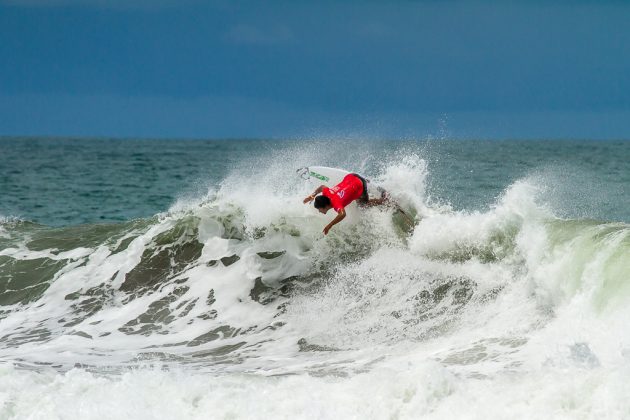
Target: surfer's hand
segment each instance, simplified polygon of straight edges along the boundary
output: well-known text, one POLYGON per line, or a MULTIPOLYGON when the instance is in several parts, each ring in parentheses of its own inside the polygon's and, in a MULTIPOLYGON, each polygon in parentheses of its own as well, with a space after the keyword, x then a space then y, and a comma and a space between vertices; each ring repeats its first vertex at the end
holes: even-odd
POLYGON ((332 226, 328 226, 328 224, 323 230, 324 235, 327 235, 331 227, 332 226))
POLYGON ((310 195, 304 199, 303 202, 304 204, 308 203, 314 199, 313 195, 310 195))

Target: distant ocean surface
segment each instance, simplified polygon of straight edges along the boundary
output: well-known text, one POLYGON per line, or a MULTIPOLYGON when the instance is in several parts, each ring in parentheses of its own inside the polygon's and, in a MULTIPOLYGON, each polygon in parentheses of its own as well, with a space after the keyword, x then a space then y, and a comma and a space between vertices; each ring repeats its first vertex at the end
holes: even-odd
POLYGON ((0 419, 45 419, 380 418, 630 418, 630 141, 454 141, 441 139, 418 141, 300 140, 144 140, 0 138, 0 419), (323 216, 301 201, 312 189, 295 172, 309 164, 338 167, 360 173, 387 190, 415 221, 413 228, 392 208, 370 208, 334 227, 326 238, 321 231, 332 215, 323 216))

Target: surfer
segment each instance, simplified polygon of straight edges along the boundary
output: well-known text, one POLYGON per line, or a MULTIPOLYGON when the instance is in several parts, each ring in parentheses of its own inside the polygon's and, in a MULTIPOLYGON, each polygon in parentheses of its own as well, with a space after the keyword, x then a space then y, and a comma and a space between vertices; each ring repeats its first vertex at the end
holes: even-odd
POLYGON ((390 200, 384 190, 381 198, 370 199, 368 195, 367 182, 364 178, 357 174, 352 173, 345 176, 341 182, 332 188, 321 185, 310 195, 303 200, 305 204, 314 200, 314 206, 320 213, 325 214, 332 208, 339 214, 322 230, 325 236, 333 226, 343 220, 346 216, 345 207, 356 200, 358 205, 364 207, 368 207, 385 204, 390 200))

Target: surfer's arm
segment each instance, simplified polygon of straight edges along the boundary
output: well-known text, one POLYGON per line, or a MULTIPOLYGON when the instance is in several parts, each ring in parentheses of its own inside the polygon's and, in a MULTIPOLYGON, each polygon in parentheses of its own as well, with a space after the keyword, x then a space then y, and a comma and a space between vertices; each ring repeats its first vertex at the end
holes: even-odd
POLYGON ((306 197, 303 201, 305 204, 313 200, 318 194, 322 192, 323 188, 325 188, 325 185, 320 185, 312 194, 306 197))
POLYGON ((346 216, 345 208, 341 208, 338 213, 336 217, 324 228, 323 232, 326 236, 328 232, 328 231, 336 224, 343 220, 346 216))

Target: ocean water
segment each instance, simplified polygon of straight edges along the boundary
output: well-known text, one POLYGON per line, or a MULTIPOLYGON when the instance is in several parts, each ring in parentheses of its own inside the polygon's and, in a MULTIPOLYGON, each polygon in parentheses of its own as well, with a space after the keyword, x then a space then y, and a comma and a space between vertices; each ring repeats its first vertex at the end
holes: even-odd
POLYGON ((289 141, 200 141, 49 139, 2 138, 0 148, 0 419, 175 419, 246 418, 381 419, 630 418, 630 142, 560 141, 367 141, 336 139, 289 141), (370 208, 334 227, 327 237, 320 232, 329 219, 301 201, 312 188, 294 174, 299 167, 317 164, 358 171, 385 188, 413 219, 413 227, 393 208, 370 208))

